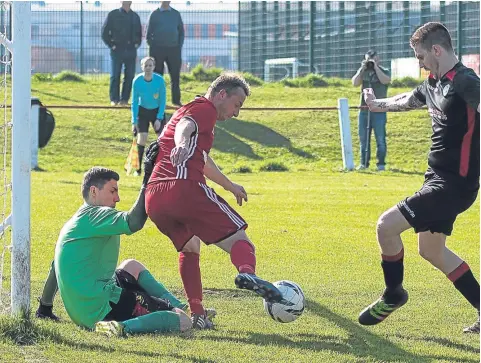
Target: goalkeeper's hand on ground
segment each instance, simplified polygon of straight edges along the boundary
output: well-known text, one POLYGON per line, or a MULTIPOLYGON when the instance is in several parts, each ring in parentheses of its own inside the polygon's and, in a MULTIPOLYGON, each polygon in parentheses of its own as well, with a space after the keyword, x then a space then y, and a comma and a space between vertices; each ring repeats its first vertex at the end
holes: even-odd
POLYGON ((155 163, 159 150, 159 146, 157 140, 155 140, 148 146, 145 152, 144 161, 143 159, 144 169, 144 176, 143 185, 146 186, 149 180, 151 174, 155 165, 155 163))

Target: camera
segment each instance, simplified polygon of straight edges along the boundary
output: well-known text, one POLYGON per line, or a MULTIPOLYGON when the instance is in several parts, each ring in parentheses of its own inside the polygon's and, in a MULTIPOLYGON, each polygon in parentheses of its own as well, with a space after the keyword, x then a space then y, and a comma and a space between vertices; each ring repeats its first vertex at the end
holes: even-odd
POLYGON ((377 52, 373 50, 369 50, 365 55, 364 58, 366 62, 366 68, 369 69, 373 69, 374 67, 374 58, 377 54, 377 52))

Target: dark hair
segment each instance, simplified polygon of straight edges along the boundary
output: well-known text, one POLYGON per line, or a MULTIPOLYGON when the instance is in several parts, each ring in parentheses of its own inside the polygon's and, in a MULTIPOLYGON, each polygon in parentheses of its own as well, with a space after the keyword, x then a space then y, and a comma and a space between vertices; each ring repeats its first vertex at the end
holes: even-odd
POLYGON ((83 198, 86 202, 88 200, 90 187, 95 186, 100 189, 102 189, 104 185, 112 179, 118 181, 120 178, 118 173, 110 169, 102 167, 93 167, 87 171, 84 175, 83 181, 81 189, 83 198))
POLYGON ((209 89, 214 95, 224 89, 229 96, 236 88, 241 88, 248 97, 250 94, 250 86, 242 76, 238 74, 234 73, 223 73, 218 78, 213 81, 209 88, 209 89))
POLYGON ((447 28, 442 24, 438 22, 428 22, 417 29, 412 35, 410 40, 410 44, 413 48, 418 45, 421 45, 423 49, 430 51, 433 45, 438 45, 442 46, 445 50, 452 51, 453 49, 452 44, 451 37, 447 28))
POLYGON ((371 49, 367 51, 365 55, 369 57, 367 58, 372 58, 377 55, 377 52, 375 50, 371 49))

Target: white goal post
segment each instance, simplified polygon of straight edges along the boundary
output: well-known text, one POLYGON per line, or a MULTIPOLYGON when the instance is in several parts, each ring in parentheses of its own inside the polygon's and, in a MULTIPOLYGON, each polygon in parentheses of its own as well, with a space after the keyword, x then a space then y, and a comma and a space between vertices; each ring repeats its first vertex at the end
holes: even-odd
POLYGON ((0 234, 4 234, 11 221, 12 236, 11 249, 11 314, 26 313, 30 307, 30 203, 31 194, 30 190, 31 174, 31 146, 30 142, 31 132, 30 121, 31 99, 31 1, 11 1, 12 39, 8 39, 6 34, 0 34, 0 42, 12 55, 13 60, 11 77, 12 91, 12 124, 11 171, 12 175, 11 184, 11 213, 1 224, 0 234))

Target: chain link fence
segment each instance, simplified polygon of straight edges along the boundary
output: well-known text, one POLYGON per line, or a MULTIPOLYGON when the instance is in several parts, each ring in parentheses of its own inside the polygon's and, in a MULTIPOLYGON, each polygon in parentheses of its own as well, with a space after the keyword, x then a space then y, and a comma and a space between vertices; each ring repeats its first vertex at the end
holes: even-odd
MULTIPOLYGON (((32 73, 57 73, 64 70, 74 71, 83 74, 108 74, 110 70, 110 59, 109 50, 101 38, 102 26, 109 12, 120 7, 120 2, 111 3, 79 1, 66 3, 36 1, 32 3, 32 73)), ((178 10, 183 18, 185 33, 182 70, 187 71, 199 64, 209 67, 215 66, 233 70, 238 68, 237 57, 238 3, 227 3, 223 4, 194 2, 172 2, 172 7, 178 10)), ((160 6, 159 0, 140 3, 133 2, 131 9, 138 14, 141 20, 143 36, 142 43, 137 52, 139 60, 148 54, 148 46, 144 38, 150 13, 160 6)), ((11 18, 7 18, 7 32, 9 37, 11 32, 11 18)), ((139 64, 136 71, 140 71, 139 64)))
MULTIPOLYGON (((480 2, 428 1, 304 1, 268 2, 264 1, 236 2, 174 2, 170 4, 182 14, 185 31, 182 71, 188 71, 197 65, 250 72, 261 78, 265 77, 265 61, 270 59, 295 58, 298 75, 316 73, 328 76, 351 77, 368 49, 373 48, 379 53, 383 66, 391 68, 391 59, 413 58, 413 53, 409 46, 409 39, 413 31, 420 25, 428 21, 441 21, 447 26, 452 35, 456 51, 467 65, 479 72, 480 14, 480 2)), ((66 3, 35 1, 32 5, 32 73, 57 73, 66 69, 83 74, 108 74, 110 70, 110 52, 101 39, 101 29, 108 12, 118 7, 121 3, 110 3, 81 1, 66 3)), ((148 1, 143 3, 132 3, 132 9, 140 15, 143 32, 143 40, 138 52, 138 60, 149 54, 145 34, 150 13, 161 4, 157 1, 148 1)), ((269 75, 272 80, 293 75, 292 63, 272 67, 269 75)), ((0 27, 6 26, 8 34, 11 30, 11 15, 8 8, 1 8, 0 27)))
MULTIPOLYGON (((342 1, 260 2, 240 2, 240 53, 239 66, 241 70, 250 72, 261 78, 265 77, 265 61, 287 58, 297 59, 298 74, 317 73, 329 76, 350 77, 354 74, 367 50, 372 48, 377 51, 384 66, 391 68, 391 59, 413 58, 413 52, 409 45, 409 39, 416 28, 429 21, 440 21, 446 25, 452 36, 456 53, 462 56, 465 62, 479 73, 480 13, 480 2, 426 1, 342 1)), ((290 65, 280 65, 269 72, 270 79, 292 75, 290 65)))

